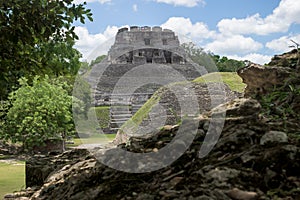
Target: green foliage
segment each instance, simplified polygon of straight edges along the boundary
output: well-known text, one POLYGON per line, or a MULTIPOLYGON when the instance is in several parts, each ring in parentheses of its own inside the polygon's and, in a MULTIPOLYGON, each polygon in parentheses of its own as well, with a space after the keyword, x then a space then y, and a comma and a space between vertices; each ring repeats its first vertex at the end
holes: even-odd
MULTIPOLYGON (((293 119, 294 119, 298 120, 300 117, 300 113, 297 107, 296 107, 300 98, 300 88, 298 84, 297 85, 291 84, 286 83, 285 85, 279 88, 275 88, 270 92, 262 96, 260 101, 263 109, 263 116, 264 116, 270 120, 274 121, 283 122, 284 127, 282 127, 283 129, 287 129, 287 124, 293 119)), ((294 79, 295 80, 299 82, 299 77, 294 79)))
POLYGON ((81 117, 83 114, 83 117, 87 118, 87 117, 91 103, 90 89, 91 89, 89 84, 82 76, 78 76, 77 75, 76 80, 72 88, 73 104, 73 108, 74 116, 79 117, 81 117))
POLYGON ((98 56, 95 60, 92 60, 90 64, 87 62, 82 62, 79 70, 79 74, 82 76, 83 76, 87 77, 91 71, 92 67, 97 64, 102 62, 103 60, 104 58, 105 60, 106 55, 100 55, 102 56, 98 56))
POLYGON ((121 126, 119 131, 122 133, 123 132, 127 133, 130 132, 134 132, 142 122, 145 119, 149 117, 149 114, 153 107, 158 103, 161 98, 161 95, 162 93, 165 89, 166 88, 162 87, 154 93, 151 98, 147 100, 147 101, 134 115, 121 126))
MULTIPOLYGON (((152 96, 132 117, 132 118, 127 121, 121 126, 120 131, 121 132, 129 133, 134 132, 137 128, 142 122, 143 120, 147 118, 150 112, 153 108, 160 100, 162 96, 165 92, 166 88, 162 87, 160 89, 155 92, 152 96)), ((238 76, 237 73, 231 72, 216 72, 214 73, 209 73, 194 80, 192 81, 196 83, 211 82, 223 82, 229 86, 231 90, 239 92, 243 92, 246 86, 242 81, 241 77, 238 76)), ((171 83, 170 86, 175 85, 180 85, 184 86, 190 83, 184 81, 182 82, 171 83)), ((177 118, 178 124, 182 120, 175 111, 171 109, 172 114, 177 118)))
POLYGON ((9 101, 0 101, 0 140, 1 140, 3 135, 5 122, 6 120, 6 115, 9 109, 9 101))
POLYGON ((214 72, 216 73, 212 73, 206 74, 193 80, 193 82, 199 83, 208 82, 222 82, 228 85, 232 91, 236 91, 241 93, 245 91, 244 90, 246 86, 242 81, 242 78, 235 72, 214 72))
POLYGON ((221 57, 218 55, 212 55, 213 59, 216 64, 219 71, 222 72, 237 72, 238 69, 245 67, 245 63, 244 61, 240 61, 232 59, 228 59, 227 57, 221 57))
MULTIPOLYGON (((63 42, 51 40, 46 42, 36 45, 32 52, 31 58, 36 61, 33 65, 41 66, 41 70, 39 74, 43 73, 52 74, 56 76, 65 75, 76 75, 81 65, 80 61, 81 53, 77 50, 73 48, 74 44, 74 41, 65 41, 63 42)), ((33 71, 34 74, 38 72, 33 71)))
POLYGON ((79 71, 78 71, 80 75, 83 75, 88 72, 91 68, 88 62, 81 62, 81 65, 79 71))
POLYGON ((102 55, 98 56, 95 60, 92 60, 90 66, 92 66, 101 62, 106 56, 107 55, 102 55))
POLYGON ((37 76, 33 80, 33 85, 29 85, 27 79, 25 78, 20 79, 20 88, 10 94, 9 98, 11 102, 11 108, 9 109, 6 117, 5 130, 3 134, 5 140, 9 140, 14 143, 21 141, 26 149, 30 149, 32 146, 42 144, 47 140, 51 138, 60 138, 72 133, 73 127, 71 111, 72 98, 68 95, 67 91, 63 88, 65 83, 61 83, 57 81, 51 81, 47 75, 43 79, 37 76))
POLYGON ((214 61, 212 58, 211 54, 205 52, 203 48, 198 47, 194 44, 190 42, 191 43, 184 43, 181 45, 188 55, 191 60, 197 64, 201 66, 204 66, 208 72, 214 72, 218 71, 218 70, 214 61))
POLYGON ((0 60, 0 67, 1 71, 0 78, 0 99, 6 99, 8 93, 12 91, 12 87, 18 85, 18 79, 24 76, 28 78, 38 74, 60 75, 69 74, 76 74, 80 65, 79 61, 80 53, 73 48, 74 40, 78 38, 74 32, 75 26, 72 25, 74 21, 79 20, 83 24, 86 18, 92 20, 91 10, 84 8, 85 4, 74 5, 71 0, 2 0, 0 4, 0 60))
POLYGON ((208 72, 218 72, 216 71, 225 72, 237 72, 237 70, 243 67, 245 67, 245 62, 232 59, 228 59, 227 57, 221 57, 218 55, 213 55, 215 54, 205 52, 203 48, 197 47, 195 44, 191 43, 185 43, 181 45, 185 50, 193 62, 205 67, 208 72))
POLYGON ((96 114, 99 124, 100 128, 108 128, 110 120, 110 107, 108 106, 102 106, 98 107, 95 107, 95 110, 96 114))

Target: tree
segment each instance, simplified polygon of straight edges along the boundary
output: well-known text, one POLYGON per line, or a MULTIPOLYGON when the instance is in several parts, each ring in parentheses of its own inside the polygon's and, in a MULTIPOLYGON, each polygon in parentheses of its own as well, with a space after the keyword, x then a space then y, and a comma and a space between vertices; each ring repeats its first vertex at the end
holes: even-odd
POLYGON ((71 112, 72 98, 64 88, 65 84, 58 81, 53 81, 46 75, 43 79, 36 75, 31 86, 26 78, 19 79, 21 87, 9 95, 9 99, 11 103, 11 106, 7 112, 6 119, 2 133, 2 138, 10 141, 14 143, 18 142, 22 142, 25 149, 29 149, 34 146, 42 144, 49 139, 55 139, 63 137, 72 133, 74 126, 72 122, 72 116, 71 112))
POLYGON ((78 19, 82 24, 87 19, 92 20, 91 10, 85 8, 85 3, 76 5, 70 0, 0 0, 0 66, 1 70, 0 77, 0 99, 5 99, 13 86, 16 86, 20 77, 25 76, 28 78, 37 74, 45 74, 53 75, 69 73, 74 74, 79 67, 77 65, 78 63, 79 53, 72 49, 74 44, 74 40, 78 38, 74 31, 75 27, 71 24, 78 19))
POLYGON ((87 118, 88 112, 91 106, 92 100, 90 93, 91 95, 91 88, 89 83, 81 76, 77 76, 73 88, 72 92, 73 100, 73 116, 77 117, 80 116, 87 118))
POLYGON ((184 43, 181 45, 188 55, 191 60, 201 66, 203 66, 206 68, 207 72, 213 72, 217 71, 217 68, 215 63, 214 62, 210 53, 205 52, 203 48, 198 47, 194 44, 190 42, 191 43, 184 43))
POLYGON ((101 62, 106 56, 107 55, 102 55, 98 56, 95 60, 92 60, 90 65, 92 68, 92 66, 97 64, 101 62))
POLYGON ((235 72, 239 69, 246 66, 244 61, 240 61, 232 59, 229 59, 226 57, 225 56, 221 57, 218 55, 212 55, 213 58, 215 63, 216 63, 217 67, 220 72, 235 72))
POLYGON ((205 67, 208 72, 214 72, 218 71, 223 72, 235 72, 239 69, 243 67, 245 67, 245 62, 232 59, 228 59, 228 58, 224 56, 222 57, 209 52, 205 52, 203 48, 197 47, 195 44, 191 43, 186 43, 182 44, 182 46, 185 50, 191 59, 191 60, 200 65, 205 67))
POLYGON ((40 74, 44 74, 53 75, 57 77, 63 75, 69 75, 76 76, 81 64, 79 60, 82 54, 77 50, 73 48, 75 41, 69 41, 61 42, 50 40, 50 41, 37 45, 33 52, 32 58, 39 62, 40 66, 45 66, 40 68, 40 74))

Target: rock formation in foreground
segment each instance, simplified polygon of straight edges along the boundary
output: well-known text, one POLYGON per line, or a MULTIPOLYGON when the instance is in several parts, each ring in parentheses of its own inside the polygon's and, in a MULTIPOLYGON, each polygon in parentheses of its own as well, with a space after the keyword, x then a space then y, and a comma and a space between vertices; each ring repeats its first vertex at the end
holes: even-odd
MULTIPOLYGON (((103 159, 111 163, 122 161, 124 165, 128 160, 118 149, 139 153, 155 153, 164 146, 173 142, 177 145, 175 149, 186 148, 187 144, 179 140, 173 141, 181 126, 191 124, 198 124, 195 133, 186 126, 184 134, 193 134, 194 139, 183 155, 170 165, 159 170, 147 173, 128 173, 115 170, 104 165, 87 152, 75 150, 48 159, 31 160, 27 164, 39 162, 41 168, 57 166, 47 177, 43 183, 39 182, 34 186, 23 192, 7 195, 5 199, 13 199, 20 195, 25 199, 98 199, 105 200, 118 199, 127 200, 131 199, 144 200, 168 199, 189 200, 256 200, 276 199, 295 200, 300 199, 300 135, 299 118, 300 94, 299 73, 289 65, 280 67, 260 66, 252 65, 244 69, 240 70, 239 74, 248 86, 246 90, 246 98, 240 98, 218 106, 194 119, 185 120, 178 126, 167 126, 155 134, 142 137, 132 137, 126 144, 122 144, 115 148, 104 150, 93 150, 97 154, 102 153, 103 159), (210 145, 203 142, 209 128, 212 138, 219 127, 210 127, 213 117, 222 117, 226 112, 226 117, 220 138, 210 153, 206 156, 199 158, 199 151, 202 145, 210 145), (76 160, 74 155, 81 155, 76 160)), ((150 166, 137 165, 131 167, 143 169, 150 166)), ((176 151, 170 151, 168 156, 176 155, 176 151)), ((149 165, 158 165, 161 163, 154 163, 149 160, 149 165)))

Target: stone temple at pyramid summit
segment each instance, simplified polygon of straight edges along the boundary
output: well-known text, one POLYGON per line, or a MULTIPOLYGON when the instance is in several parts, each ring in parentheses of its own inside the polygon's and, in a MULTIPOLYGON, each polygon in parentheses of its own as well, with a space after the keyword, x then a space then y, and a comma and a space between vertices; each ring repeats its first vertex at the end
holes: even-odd
POLYGON ((171 30, 162 28, 158 26, 153 27, 143 26, 145 27, 132 26, 129 28, 123 28, 119 29, 115 37, 115 41, 108 52, 106 59, 102 62, 94 66, 88 78, 88 82, 92 85, 94 102, 94 106, 110 106, 111 119, 110 124, 110 128, 118 127, 132 116, 153 94, 160 87, 170 83, 191 80, 206 73, 204 67, 199 66, 189 60, 185 51, 181 46, 177 35, 171 30))

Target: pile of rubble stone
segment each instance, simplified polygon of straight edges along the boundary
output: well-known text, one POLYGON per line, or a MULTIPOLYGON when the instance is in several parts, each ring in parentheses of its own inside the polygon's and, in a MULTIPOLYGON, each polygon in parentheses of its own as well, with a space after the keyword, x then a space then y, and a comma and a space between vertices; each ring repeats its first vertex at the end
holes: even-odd
MULTIPOLYGON (((247 93, 247 98, 240 98, 218 106, 194 119, 185 119, 180 125, 166 126, 156 133, 141 137, 131 137, 126 144, 122 144, 110 149, 95 149, 90 152, 82 150, 73 150, 60 155, 49 158, 30 159, 27 163, 32 177, 44 177, 36 182, 32 179, 31 187, 26 190, 5 196, 5 200, 12 199, 95 199, 108 200, 115 199, 128 200, 132 199, 143 200, 169 199, 188 200, 256 200, 278 199, 287 200, 300 200, 300 130, 297 120, 290 119, 293 123, 287 125, 284 129, 274 125, 264 114, 264 108, 261 104, 260 98, 255 99, 250 97, 253 93, 255 97, 267 94, 270 87, 278 79, 282 78, 280 72, 274 74, 273 79, 256 80, 255 84, 248 81, 255 80, 250 74, 257 76, 250 70, 270 73, 261 66, 252 65, 239 72, 248 86, 247 93), (98 160, 99 156, 107 163, 121 163, 119 167, 126 166, 142 171, 164 164, 165 158, 154 162, 149 156, 148 165, 139 165, 139 162, 131 162, 126 156, 125 152, 141 153, 147 155, 158 153, 165 147, 172 144, 175 148, 164 155, 169 157, 176 156, 178 150, 183 151, 182 155, 169 165, 157 170, 143 173, 131 173, 118 170, 108 167, 98 160), (202 147, 210 147, 211 143, 205 140, 207 136, 213 138, 221 131, 220 136, 213 148, 207 155, 198 156, 202 147), (34 176, 35 168, 48 168, 52 169, 34 176), (190 135, 193 139, 190 144, 185 138, 190 135), (251 86, 264 89, 254 90, 251 86), (262 82, 260 86, 256 85, 257 82, 262 82), (214 123, 223 121, 223 124, 214 123)), ((297 94, 293 94, 293 100, 287 99, 299 107, 297 94)), ((284 80, 288 79, 291 73, 297 73, 293 68, 289 68, 284 80)), ((271 70, 284 70, 279 67, 271 70)), ((299 116, 299 109, 294 116, 299 116)))

